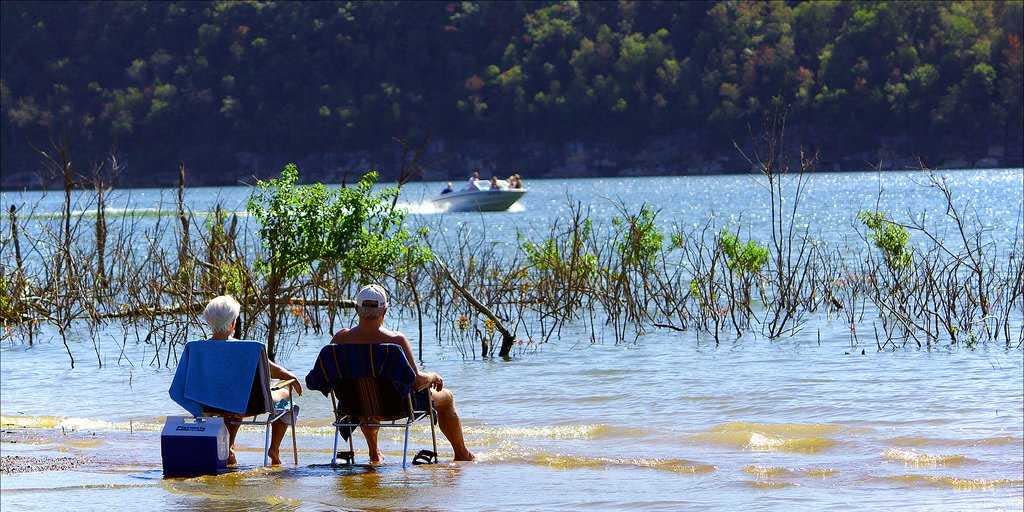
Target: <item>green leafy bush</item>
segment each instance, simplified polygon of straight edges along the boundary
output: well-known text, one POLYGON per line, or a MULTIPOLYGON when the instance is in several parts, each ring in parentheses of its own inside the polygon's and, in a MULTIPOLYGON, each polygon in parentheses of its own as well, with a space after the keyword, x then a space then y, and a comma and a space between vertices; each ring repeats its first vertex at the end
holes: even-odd
POLYGON ((664 236, 655 224, 656 212, 649 206, 644 204, 636 215, 626 214, 624 219, 613 218, 613 226, 625 226, 626 230, 623 237, 616 244, 616 248, 620 255, 623 266, 629 268, 638 268, 653 263, 662 247, 664 236))
POLYGON ((738 236, 726 230, 722 230, 719 237, 719 244, 726 257, 728 269, 739 274, 753 275, 759 273, 768 261, 769 253, 767 248, 753 240, 749 240, 745 243, 740 242, 738 236))
POLYGON ((421 265, 432 257, 428 248, 415 244, 403 227, 404 213, 394 207, 399 192, 395 187, 374 191, 377 178, 375 171, 365 174, 354 187, 331 190, 322 184, 300 185, 298 167, 294 164, 287 164, 279 177, 258 182, 247 203, 247 211, 258 223, 261 242, 267 252, 256 264, 257 270, 267 275, 266 296, 270 298, 268 338, 268 354, 274 358, 279 294, 285 279, 298 277, 309 273, 314 263, 339 266, 343 275, 364 282, 402 274, 410 267, 421 265))
POLYGON ((421 265, 432 257, 429 250, 413 243, 409 233, 403 229, 404 212, 392 207, 399 191, 393 187, 374 192, 377 176, 375 172, 366 173, 354 187, 331 190, 322 184, 298 185, 299 173, 296 164, 287 164, 278 178, 259 181, 247 203, 247 211, 260 225, 259 233, 264 246, 268 251, 267 257, 258 263, 258 268, 270 274, 293 277, 305 274, 314 262, 325 261, 339 264, 344 274, 349 277, 360 275, 371 277, 403 272, 409 265, 421 265))
POLYGON ((906 228, 889 220, 883 212, 865 210, 860 212, 857 217, 870 231, 870 238, 882 252, 886 263, 889 267, 895 270, 907 268, 912 263, 912 251, 908 245, 910 235, 906 228))

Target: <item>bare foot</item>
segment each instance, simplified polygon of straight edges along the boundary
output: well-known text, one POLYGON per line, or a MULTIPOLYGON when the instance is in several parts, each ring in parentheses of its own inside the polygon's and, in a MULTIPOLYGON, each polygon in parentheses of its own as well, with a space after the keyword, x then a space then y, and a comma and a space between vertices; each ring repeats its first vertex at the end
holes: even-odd
POLYGON ((369 460, 370 464, 375 465, 379 465, 384 463, 384 459, 378 451, 377 453, 371 453, 369 456, 369 460))
POLYGON ((231 466, 233 466, 237 464, 237 462, 234 450, 233 451, 233 448, 229 449, 229 455, 227 459, 226 465, 231 466))
POLYGON ((268 455, 270 459, 271 465, 281 465, 282 463, 279 456, 279 451, 272 448, 268 450, 268 455))
POLYGON ((472 453, 466 450, 462 453, 456 453, 454 459, 456 461, 474 461, 475 457, 472 453))

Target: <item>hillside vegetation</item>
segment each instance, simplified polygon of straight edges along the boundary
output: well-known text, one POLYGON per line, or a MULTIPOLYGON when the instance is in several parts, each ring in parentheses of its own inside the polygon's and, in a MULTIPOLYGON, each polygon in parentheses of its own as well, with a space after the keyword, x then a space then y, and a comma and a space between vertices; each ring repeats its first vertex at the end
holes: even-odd
POLYGON ((28 2, 6 1, 2 4, 2 75, 0 99, 4 175, 25 170, 36 158, 30 145, 45 146, 49 139, 66 135, 83 161, 99 157, 112 148, 151 160, 166 159, 169 171, 184 157, 198 170, 240 152, 300 154, 386 147, 393 137, 503 143, 588 141, 629 146, 676 132, 697 138, 703 151, 727 151, 771 110, 788 107, 790 124, 801 140, 837 155, 891 145, 908 155, 953 149, 974 156, 1020 154, 1022 121, 1022 2, 628 2, 28 2))

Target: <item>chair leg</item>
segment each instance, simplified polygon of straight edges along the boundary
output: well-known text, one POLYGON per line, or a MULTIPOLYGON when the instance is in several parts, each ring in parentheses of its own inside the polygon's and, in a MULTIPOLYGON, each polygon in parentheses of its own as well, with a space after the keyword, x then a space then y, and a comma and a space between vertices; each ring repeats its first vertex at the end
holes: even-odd
POLYGON ((338 438, 340 434, 340 427, 335 427, 333 447, 331 454, 331 465, 333 466, 337 465, 337 454, 338 438))
POLYGON ((289 404, 291 407, 290 412, 292 441, 293 451, 293 456, 294 464, 298 465, 297 447, 296 440, 296 428, 297 426, 295 420, 294 407, 292 404, 291 400, 289 400, 289 404))
POLYGON ((271 418, 267 417, 267 422, 263 426, 263 466, 267 466, 270 461, 269 460, 270 455, 266 453, 270 448, 270 419, 271 418))
POLYGON ((430 424, 432 440, 433 451, 435 455, 435 461, 436 459, 437 449, 437 445, 435 427, 436 413, 433 408, 432 403, 429 410, 429 416, 428 421, 430 424))
POLYGON ((264 461, 263 466, 268 466, 268 452, 270 440, 271 425, 268 421, 265 425, 265 443, 263 452, 264 456, 264 461))
POLYGON ((354 448, 354 432, 355 431, 351 432, 348 441, 350 450, 349 450, 352 455, 352 457, 350 460, 350 465, 354 465, 355 463, 354 448))
POLYGON ((408 447, 409 434, 409 430, 410 424, 406 423, 405 427, 404 442, 403 451, 402 468, 406 469, 407 465, 406 463, 408 447))

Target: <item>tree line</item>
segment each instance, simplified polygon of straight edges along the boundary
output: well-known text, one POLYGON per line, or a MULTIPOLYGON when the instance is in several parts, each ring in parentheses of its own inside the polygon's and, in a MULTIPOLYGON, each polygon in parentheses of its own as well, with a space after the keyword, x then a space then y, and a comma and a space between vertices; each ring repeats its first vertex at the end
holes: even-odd
POLYGON ((619 2, 536 1, 462 2, 8 2, 0 3, 0 116, 5 172, 29 162, 32 146, 63 135, 100 158, 113 147, 175 161, 185 148, 202 158, 230 153, 272 151, 294 154, 379 147, 397 136, 409 139, 486 140, 511 143, 585 140, 636 145, 652 137, 686 131, 715 146, 728 147, 773 110, 788 108, 791 124, 806 140, 832 143, 838 152, 869 148, 882 138, 895 139, 911 153, 937 146, 961 147, 983 152, 991 146, 1020 147, 1023 122, 1021 44, 1024 10, 1022 1, 848 2, 815 1, 619 2))

